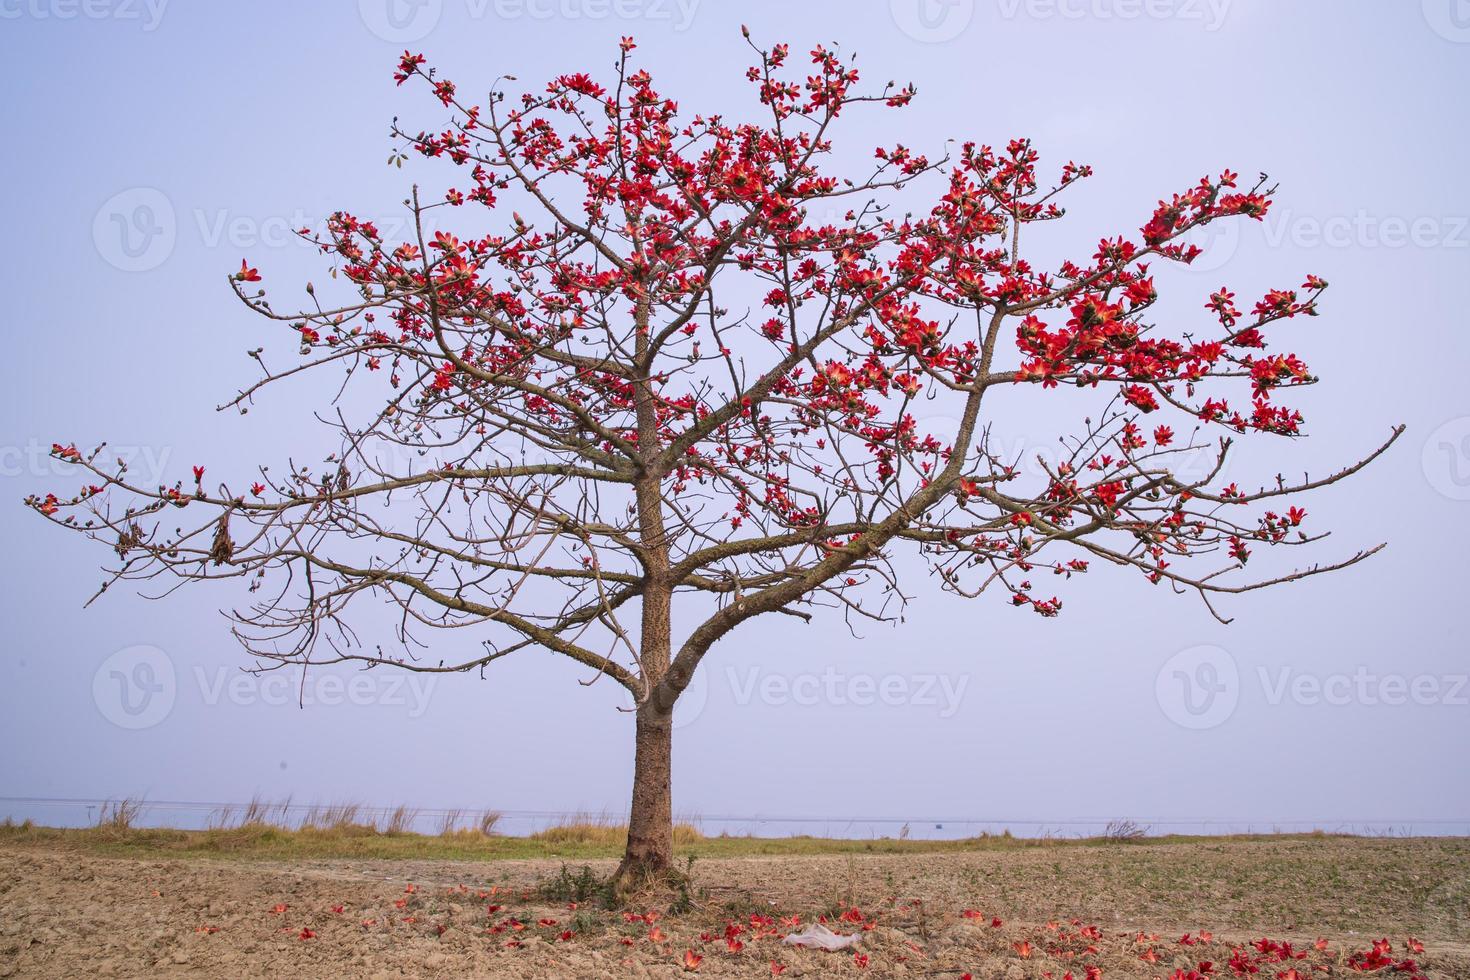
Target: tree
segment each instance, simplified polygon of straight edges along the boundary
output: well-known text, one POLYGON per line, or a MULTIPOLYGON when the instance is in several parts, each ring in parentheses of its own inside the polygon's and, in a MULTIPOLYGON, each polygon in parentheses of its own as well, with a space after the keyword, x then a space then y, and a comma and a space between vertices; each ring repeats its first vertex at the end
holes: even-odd
POLYGON ((1160 327, 1151 266, 1191 263, 1200 252, 1185 236, 1217 220, 1262 219, 1276 189, 1224 171, 1162 201, 1138 230, 1100 241, 1090 257, 1044 270, 1022 251, 1028 227, 1063 217, 1057 195, 1092 172, 1072 162, 1044 183, 1029 141, 994 148, 968 143, 935 160, 895 144, 840 177, 830 134, 850 109, 906 106, 913 87, 861 92, 854 63, 818 46, 804 72, 788 67, 788 48, 752 49, 763 124, 682 114, 631 61, 634 42, 625 38, 610 89, 579 72, 510 102, 498 88, 476 105, 406 52, 395 78, 429 85, 451 118, 440 132, 393 129, 400 167, 410 152, 458 164, 463 182, 429 204, 414 189, 401 241, 344 212, 309 237, 331 258, 339 297, 328 302, 308 283, 305 309, 281 313, 246 260, 229 281, 248 308, 294 332, 300 356, 280 364, 253 350, 262 375, 225 405, 244 412, 267 385, 300 375, 320 379, 342 447, 321 467, 262 468, 249 491, 203 480, 148 488, 98 450, 53 449, 98 480, 75 496, 27 501, 50 520, 113 546, 119 559, 106 584, 169 575, 189 580, 248 579, 254 601, 234 614, 234 631, 262 669, 346 662, 432 672, 471 672, 527 647, 557 652, 628 690, 635 706, 635 776, 622 881, 666 870, 671 858, 671 710, 712 647, 747 620, 773 613, 809 620, 820 607, 883 622, 902 604, 900 551, 922 556, 944 589, 971 596, 994 587, 1016 607, 1051 618, 1063 608, 1035 579, 1073 580, 1098 559, 1204 599, 1261 588, 1352 565, 1379 549, 1262 576, 1243 573, 1253 550, 1313 543, 1293 495, 1336 483, 1383 452, 1403 428, 1366 457, 1327 476, 1246 489, 1219 483, 1236 434, 1301 435, 1302 414, 1278 402, 1281 392, 1317 381, 1299 357, 1267 347, 1283 321, 1316 315, 1325 281, 1270 291, 1249 307, 1221 287, 1192 324, 1160 327), (988 392, 1072 389, 1092 407, 1059 453, 1028 472, 991 444, 988 392), (397 604, 393 649, 361 640, 347 620, 361 595, 397 604), (473 655, 448 662, 414 654, 420 627, 475 630, 473 655), (457 209, 485 209, 492 219, 517 208, 490 233, 454 235, 433 225, 457 209), (914 418, 927 399, 949 403, 951 431, 922 433, 914 418), (1213 464, 1191 473, 1177 464, 1204 446, 1213 464), (1194 428, 1182 437, 1152 414, 1194 428))

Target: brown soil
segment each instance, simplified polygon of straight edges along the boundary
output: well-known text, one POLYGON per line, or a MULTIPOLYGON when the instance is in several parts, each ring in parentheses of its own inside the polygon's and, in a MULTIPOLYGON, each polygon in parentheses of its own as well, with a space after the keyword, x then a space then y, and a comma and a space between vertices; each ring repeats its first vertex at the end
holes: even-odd
MULTIPOLYGON (((559 862, 323 861, 288 864, 244 858, 166 857, 108 854, 92 848, 7 844, 0 847, 0 977, 251 976, 667 977, 685 974, 685 951, 700 957, 695 976, 771 976, 773 960, 791 977, 823 976, 1025 978, 1062 977, 1163 978, 1213 962, 1213 976, 1234 977, 1228 965, 1237 950, 1259 968, 1258 978, 1375 975, 1352 970, 1349 957, 1386 938, 1386 957, 1432 978, 1470 978, 1470 841, 1324 838, 1073 847, 1031 847, 963 853, 755 858, 702 861, 693 866, 692 908, 670 910, 668 895, 631 911, 656 913, 654 921, 538 895, 537 886, 562 870, 559 862), (824 914, 836 932, 866 931, 858 948, 867 958, 781 946, 779 938, 824 914), (1250 945, 1266 937, 1293 950, 1250 945)), ((592 870, 606 875, 614 862, 597 861, 592 870)))

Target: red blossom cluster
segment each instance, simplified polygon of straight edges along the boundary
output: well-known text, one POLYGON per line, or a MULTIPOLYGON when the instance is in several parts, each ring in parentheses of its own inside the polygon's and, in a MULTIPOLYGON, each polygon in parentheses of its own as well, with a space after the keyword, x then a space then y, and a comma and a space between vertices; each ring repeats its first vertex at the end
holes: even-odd
MULTIPOLYGON (((1397 955, 1390 939, 1379 939, 1363 950, 1336 950, 1324 937, 1303 946, 1266 937, 1239 944, 1225 942, 1208 930, 1189 931, 1172 942, 1152 933, 1111 933, 1075 917, 996 933, 999 943, 982 943, 989 953, 1035 964, 1039 976, 1053 980, 1100 980, 1119 975, 1109 963, 1122 954, 1145 965, 1152 980, 1224 980, 1228 978, 1299 980, 1338 972, 1389 974, 1411 980, 1427 980, 1414 959, 1397 955)), ((795 951, 780 942, 806 925, 801 914, 754 914, 724 921, 723 928, 685 935, 686 924, 653 910, 620 912, 619 945, 649 950, 688 972, 698 971, 709 957, 768 960, 771 976, 783 975, 796 957, 830 958, 835 953, 795 951), (672 935, 661 923, 681 927, 672 935)), ((500 889, 472 890, 463 885, 445 888, 437 901, 410 884, 392 904, 401 914, 381 928, 408 927, 441 936, 453 925, 466 926, 453 910, 462 904, 498 899, 485 907, 489 925, 468 925, 485 936, 506 937, 496 943, 510 953, 526 948, 525 934, 560 943, 577 941, 580 935, 555 918, 530 911, 506 916, 507 902, 532 903, 534 896, 500 889), (437 908, 432 920, 421 922, 422 912, 437 908)), ((920 899, 888 898, 876 913, 849 906, 811 919, 840 933, 876 934, 879 929, 902 931, 932 914, 920 899)), ((916 942, 893 943, 885 938, 884 945, 847 954, 856 969, 925 962, 931 954, 916 942)), ((338 904, 330 908, 331 918, 312 916, 313 924, 279 927, 304 941, 317 938, 319 928, 347 935, 352 927, 338 923, 347 906, 338 904)), ((1002 918, 964 907, 957 918, 976 922, 987 931, 1008 929, 1002 918)), ((1402 944, 1407 953, 1423 955, 1425 944, 1411 937, 1402 944)), ((284 917, 291 907, 281 903, 268 910, 271 916, 284 917)), ((208 936, 220 931, 218 926, 200 925, 194 932, 208 936)), ((375 920, 363 920, 361 929, 380 928, 375 920)))
POLYGON ((269 660, 351 659, 412 665, 341 630, 322 639, 359 595, 387 596, 404 608, 404 647, 413 625, 486 627, 486 651, 443 669, 472 669, 526 645, 554 649, 667 709, 713 643, 750 617, 828 604, 850 615, 894 619, 888 600, 903 601, 895 555, 907 546, 932 565, 943 587, 968 596, 996 587, 1016 606, 1050 618, 1064 605, 1035 576, 1068 583, 1101 560, 1207 599, 1345 566, 1372 552, 1250 579, 1238 576, 1256 548, 1310 544, 1304 509, 1289 497, 1338 481, 1386 449, 1319 479, 1220 487, 1232 436, 1299 436, 1305 420, 1286 395, 1317 379, 1278 339, 1317 311, 1326 282, 1315 276, 1246 304, 1225 286, 1168 314, 1159 302, 1167 270, 1201 254, 1184 236, 1215 221, 1261 220, 1276 189, 1226 170, 1167 197, 1130 229, 1098 241, 1089 257, 1044 268, 1027 251, 1032 226, 1064 217, 1059 196, 1093 172, 1071 161, 1048 178, 1032 142, 966 143, 938 158, 897 143, 877 148, 856 171, 834 163, 833 131, 854 108, 906 106, 912 87, 865 88, 854 61, 822 46, 799 59, 784 45, 756 48, 748 72, 761 122, 687 112, 633 62, 635 43, 624 38, 612 79, 570 71, 517 98, 498 89, 476 103, 407 51, 393 77, 425 86, 450 117, 431 129, 394 128, 400 153, 449 163, 456 184, 427 201, 415 191, 402 235, 342 211, 310 238, 333 263, 335 299, 308 285, 304 309, 279 310, 246 259, 229 283, 247 307, 287 329, 295 356, 264 371, 230 403, 245 409, 265 386, 304 373, 329 379, 342 450, 318 464, 259 469, 232 488, 225 482, 140 486, 104 455, 57 444, 53 454, 102 482, 29 501, 46 518, 106 541, 120 556, 118 577, 242 575, 253 583, 307 573, 310 589, 283 588, 240 614, 246 643, 269 660), (1056 455, 1027 464, 991 441, 1002 391, 1060 392, 1067 388, 1096 399, 1056 455), (660 610, 686 592, 704 593, 703 619, 678 643, 660 611, 635 643, 616 619, 623 606, 660 610), (439 221, 470 207, 490 216, 450 232, 439 221), (187 506, 205 523, 176 529, 165 514, 187 506), (932 404, 946 404, 944 432, 923 424, 932 404))

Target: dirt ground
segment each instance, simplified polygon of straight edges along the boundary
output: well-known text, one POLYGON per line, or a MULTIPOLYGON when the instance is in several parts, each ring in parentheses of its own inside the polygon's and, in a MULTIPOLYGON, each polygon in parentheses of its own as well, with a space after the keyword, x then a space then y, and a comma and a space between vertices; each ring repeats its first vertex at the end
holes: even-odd
MULTIPOLYGON (((939 854, 749 858, 695 862, 691 903, 610 911, 545 890, 562 869, 559 863, 325 860, 290 864, 243 858, 113 855, 91 849, 12 844, 0 845, 0 977, 250 976, 329 977, 471 976, 498 977, 841 976, 987 978, 1162 978, 1374 976, 1470 979, 1470 841, 1325 838, 1014 849, 939 854), (853 950, 826 952, 784 946, 780 938, 823 918, 838 933, 863 935, 853 950)), ((606 873, 612 864, 592 861, 593 872, 606 873)))

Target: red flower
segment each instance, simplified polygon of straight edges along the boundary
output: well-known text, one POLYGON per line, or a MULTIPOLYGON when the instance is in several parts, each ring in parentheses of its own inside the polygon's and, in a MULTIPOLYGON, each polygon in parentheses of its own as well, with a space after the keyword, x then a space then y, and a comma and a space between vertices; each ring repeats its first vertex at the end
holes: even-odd
POLYGON ((1138 385, 1131 385, 1123 388, 1123 397, 1130 404, 1146 413, 1157 410, 1159 406, 1153 392, 1144 386, 1138 385))
POLYGON ((419 65, 426 60, 423 54, 414 55, 405 51, 399 64, 397 73, 393 76, 399 86, 415 73, 419 65))
POLYGON ((242 260, 240 271, 232 277, 239 282, 257 282, 262 279, 256 268, 250 267, 246 261, 242 260))

